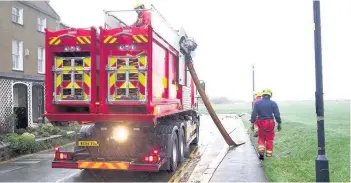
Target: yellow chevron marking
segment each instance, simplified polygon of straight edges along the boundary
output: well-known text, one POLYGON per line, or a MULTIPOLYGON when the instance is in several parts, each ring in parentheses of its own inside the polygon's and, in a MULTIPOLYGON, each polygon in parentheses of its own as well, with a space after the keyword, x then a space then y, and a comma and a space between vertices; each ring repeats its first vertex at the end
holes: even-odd
POLYGON ((129 88, 136 88, 130 81, 129 83, 129 88))
POLYGON ((139 35, 139 36, 143 41, 147 43, 148 41, 148 39, 145 39, 147 38, 142 35, 139 35))
POLYGON ((110 75, 109 82, 109 87, 111 87, 115 84, 116 80, 116 73, 114 73, 111 77, 110 75))
POLYGON ((62 58, 57 58, 56 61, 56 68, 59 68, 59 66, 62 66, 63 60, 62 58))
POLYGON ((84 58, 84 63, 90 67, 91 63, 90 65, 90 57, 86 58, 84 58))
POLYGON ((61 43, 61 40, 60 39, 56 41, 55 45, 57 45, 61 43))
POLYGON ((114 167, 112 163, 105 163, 106 166, 110 169, 115 169, 115 165, 114 167))
MULTIPOLYGON (((131 88, 135 88, 135 87, 130 81, 128 87, 131 88)), ((127 85, 125 81, 120 88, 126 88, 126 84, 127 85)))
POLYGON ((141 40, 135 35, 131 36, 133 37, 133 39, 139 43, 141 43, 141 40))
POLYGON ((72 86, 72 82, 71 82, 65 87, 67 88, 71 88, 72 86))
POLYGON ((123 163, 118 163, 119 168, 123 170, 127 170, 128 168, 129 167, 125 164, 123 163))
POLYGON ((108 36, 104 39, 104 43, 107 43, 112 37, 113 36, 108 36))
POLYGON ((114 39, 113 37, 109 43, 111 44, 116 42, 117 38, 114 37, 114 39))
POLYGON ((90 78, 89 74, 84 74, 84 82, 89 88, 91 86, 90 79, 90 78))
POLYGON ((85 42, 80 38, 82 37, 77 37, 77 39, 80 43, 81 44, 85 44, 85 42))
POLYGON ((143 73, 139 73, 139 83, 143 85, 145 87, 146 86, 146 82, 145 75, 143 73))
POLYGON ((98 168, 103 164, 101 162, 98 162, 94 163, 95 164, 91 167, 94 168, 98 168))
POLYGON ((82 163, 78 163, 80 169, 81 168, 86 168, 89 164, 89 162, 80 162, 82 163))
POLYGON ((90 44, 92 42, 85 36, 83 36, 83 38, 86 42, 86 43, 90 44))
POLYGON ((117 63, 117 58, 115 57, 113 57, 109 59, 109 65, 111 68, 114 64, 115 66, 116 61, 117 63))
POLYGON ((58 38, 57 37, 53 37, 50 41, 49 44, 52 45, 58 38))
POLYGON ((60 73, 58 76, 57 74, 56 81, 56 88, 60 86, 62 82, 62 77, 60 73))
POLYGON ((141 64, 141 65, 146 66, 146 57, 144 56, 142 57, 140 57, 139 60, 141 64))
MULTIPOLYGON (((71 82, 65 87, 67 88, 71 88, 72 86, 72 82, 71 82)), ((82 88, 76 83, 74 83, 74 88, 82 88)))

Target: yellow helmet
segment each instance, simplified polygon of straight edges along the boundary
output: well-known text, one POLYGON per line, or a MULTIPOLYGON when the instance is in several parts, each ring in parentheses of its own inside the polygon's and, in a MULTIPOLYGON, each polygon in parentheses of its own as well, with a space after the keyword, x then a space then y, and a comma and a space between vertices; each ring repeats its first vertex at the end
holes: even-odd
POLYGON ((134 4, 134 9, 138 8, 144 5, 141 1, 137 0, 136 0, 134 4))
POLYGON ((272 94, 272 91, 269 89, 265 89, 262 91, 262 95, 269 95, 271 98, 272 94))
POLYGON ((255 92, 255 97, 261 97, 262 96, 261 92, 255 92))

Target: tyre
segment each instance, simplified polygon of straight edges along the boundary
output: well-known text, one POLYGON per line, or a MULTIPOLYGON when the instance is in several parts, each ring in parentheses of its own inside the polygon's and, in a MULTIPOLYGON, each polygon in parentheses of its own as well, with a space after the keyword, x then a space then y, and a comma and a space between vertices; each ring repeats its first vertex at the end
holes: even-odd
POLYGON ((178 146, 179 147, 178 137, 176 133, 177 132, 172 132, 171 143, 172 141, 171 145, 172 143, 171 150, 171 156, 169 160, 170 160, 170 166, 168 171, 171 172, 172 172, 176 171, 178 164, 178 159, 179 155, 178 154, 179 150, 178 146))
POLYGON ((190 149, 186 142, 186 136, 185 132, 182 127, 179 132, 179 162, 183 162, 185 159, 185 158, 189 158, 190 153, 190 149))

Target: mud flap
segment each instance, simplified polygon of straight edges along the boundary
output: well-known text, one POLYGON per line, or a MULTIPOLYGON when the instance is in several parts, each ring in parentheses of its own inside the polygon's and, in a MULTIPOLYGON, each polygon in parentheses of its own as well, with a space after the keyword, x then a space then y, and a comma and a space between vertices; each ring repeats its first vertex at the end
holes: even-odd
POLYGON ((167 170, 170 166, 170 161, 172 150, 172 148, 170 148, 172 145, 172 134, 164 134, 162 135, 163 139, 167 139, 163 141, 164 143, 163 142, 165 149, 164 148, 165 156, 167 159, 167 161, 162 165, 160 169, 163 170, 167 170))

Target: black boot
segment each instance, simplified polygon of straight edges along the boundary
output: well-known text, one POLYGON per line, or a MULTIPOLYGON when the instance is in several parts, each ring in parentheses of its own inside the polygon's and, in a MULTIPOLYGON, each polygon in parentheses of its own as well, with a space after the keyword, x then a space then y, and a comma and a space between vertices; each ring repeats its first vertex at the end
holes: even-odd
POLYGON ((264 160, 264 152, 259 152, 259 158, 260 160, 264 160))

